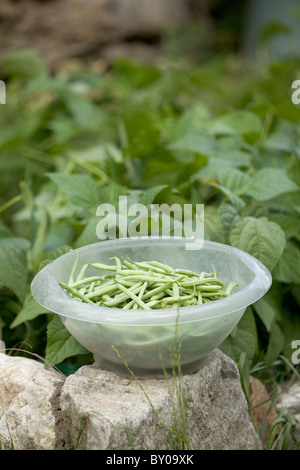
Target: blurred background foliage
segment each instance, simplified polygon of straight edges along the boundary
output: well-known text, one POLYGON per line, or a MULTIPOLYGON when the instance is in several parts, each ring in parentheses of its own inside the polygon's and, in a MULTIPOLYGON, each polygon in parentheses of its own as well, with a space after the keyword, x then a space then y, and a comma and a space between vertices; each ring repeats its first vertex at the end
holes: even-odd
MULTIPOLYGON (((92 361, 90 355, 76 344, 48 312, 35 303, 30 294, 30 281, 41 267, 69 249, 96 242, 97 206, 105 201, 118 207, 119 195, 128 195, 131 202, 155 203, 205 203, 205 235, 207 239, 236 246, 258 257, 272 272, 273 284, 268 294, 248 310, 234 331, 221 347, 237 362, 246 354, 248 368, 264 376, 270 366, 281 376, 291 373, 291 341, 300 339, 299 291, 300 277, 300 176, 299 107, 291 102, 293 80, 300 79, 300 56, 296 48, 299 19, 294 3, 265 2, 215 1, 211 3, 198 1, 184 3, 189 12, 183 26, 178 19, 175 27, 128 28, 129 33, 116 34, 116 22, 110 27, 114 34, 110 50, 107 40, 99 40, 99 48, 88 43, 81 53, 64 52, 61 57, 37 41, 34 34, 27 34, 26 48, 20 48, 16 39, 10 40, 13 29, 10 22, 16 5, 22 10, 24 2, 4 2, 0 10, 3 43, 12 46, 1 49, 0 78, 6 82, 6 105, 0 105, 0 327, 7 348, 21 348, 45 357, 55 364, 86 364, 92 361), (282 7, 287 13, 287 20, 283 22, 282 7)), ((58 2, 32 2, 32 7, 49 8, 58 2)))

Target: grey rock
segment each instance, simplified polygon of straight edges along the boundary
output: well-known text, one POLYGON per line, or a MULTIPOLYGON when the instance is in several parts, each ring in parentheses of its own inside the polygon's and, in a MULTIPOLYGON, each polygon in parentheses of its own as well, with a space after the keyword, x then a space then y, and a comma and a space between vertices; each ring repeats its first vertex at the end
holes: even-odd
POLYGON ((226 450, 262 449, 262 445, 249 419, 247 403, 240 384, 239 374, 235 363, 220 351, 215 349, 206 365, 199 372, 179 378, 159 379, 146 379, 124 378, 114 373, 103 370, 94 365, 81 367, 77 372, 66 379, 61 394, 61 406, 65 424, 69 432, 71 445, 75 446, 79 438, 79 447, 88 450, 120 450, 130 448, 148 450, 176 449, 176 442, 180 449, 187 447, 194 450, 226 450))
POLYGON ((46 370, 41 362, 27 358, 10 356, 0 353, 0 441, 3 449, 9 449, 12 441, 15 450, 51 450, 63 444, 68 438, 62 419, 59 401, 61 388, 65 377, 52 370, 46 370))
POLYGON ((125 40, 137 37, 141 38, 158 37, 164 29, 171 27, 181 28, 186 25, 193 15, 187 0, 114 0, 53 0, 43 1, 29 0, 15 3, 8 0, 1 0, 1 21, 0 28, 1 44, 0 57, 1 57, 23 48, 33 48, 38 51, 49 65, 54 66, 62 60, 72 57, 83 57, 87 55, 96 58, 101 56, 101 49, 106 45, 119 43, 125 40))
POLYGON ((291 386, 285 387, 282 392, 276 405, 277 410, 283 414, 287 413, 291 413, 294 417, 296 421, 295 437, 299 442, 300 438, 300 379, 291 386))

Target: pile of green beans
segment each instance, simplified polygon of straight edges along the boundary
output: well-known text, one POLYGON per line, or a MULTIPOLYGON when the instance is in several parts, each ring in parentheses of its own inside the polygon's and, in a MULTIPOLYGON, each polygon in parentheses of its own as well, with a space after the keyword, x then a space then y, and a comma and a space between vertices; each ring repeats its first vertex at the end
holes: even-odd
POLYGON ((212 272, 208 273, 203 271, 199 274, 187 269, 174 269, 167 265, 156 261, 150 261, 140 262, 114 257, 114 264, 110 265, 99 263, 89 263, 84 265, 75 279, 74 274, 76 270, 78 261, 78 255, 75 251, 76 259, 68 283, 60 283, 60 285, 68 294, 72 298, 89 304, 106 307, 111 307, 123 309, 138 309, 177 308, 206 303, 229 296, 238 283, 231 282, 226 289, 223 282, 218 278, 214 266, 212 272), (97 276, 85 277, 86 270, 89 266, 107 273, 97 276))

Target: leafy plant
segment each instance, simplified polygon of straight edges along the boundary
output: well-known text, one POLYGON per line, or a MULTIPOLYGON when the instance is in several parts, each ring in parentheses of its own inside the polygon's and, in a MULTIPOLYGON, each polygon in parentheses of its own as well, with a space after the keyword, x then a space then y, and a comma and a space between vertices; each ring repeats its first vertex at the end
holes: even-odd
POLYGON ((41 267, 68 250, 97 241, 96 228, 98 220, 96 209, 100 203, 112 203, 118 211, 118 196, 127 195, 131 203, 205 204, 205 238, 240 248, 260 259, 272 272, 273 285, 265 297, 248 309, 235 330, 221 346, 237 362, 244 351, 250 364, 262 361, 271 365, 281 353, 290 358, 292 340, 300 338, 299 296, 300 272, 300 191, 299 108, 292 104, 290 97, 291 77, 297 77, 300 61, 293 59, 261 65, 246 64, 231 57, 219 57, 201 65, 167 64, 163 67, 150 66, 123 59, 115 61, 111 68, 100 73, 84 66, 51 74, 38 56, 31 51, 20 51, 0 64, 7 84, 7 104, 0 107, 0 274, 0 325, 3 330, 3 339, 9 348, 21 343, 55 363, 70 362, 81 365, 92 359, 67 333, 57 318, 36 304, 30 294, 30 282, 41 267))

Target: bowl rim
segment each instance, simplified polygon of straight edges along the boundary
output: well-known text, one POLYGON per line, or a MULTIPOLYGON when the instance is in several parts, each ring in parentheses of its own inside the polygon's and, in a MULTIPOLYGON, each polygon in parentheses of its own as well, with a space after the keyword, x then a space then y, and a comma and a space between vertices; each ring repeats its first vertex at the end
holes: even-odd
POLYGON ((191 243, 192 238, 174 238, 168 239, 148 237, 141 237, 137 239, 120 238, 113 240, 106 240, 82 246, 64 254, 52 261, 36 274, 31 283, 31 292, 36 301, 48 311, 56 313, 61 317, 106 325, 125 326, 151 326, 190 323, 215 318, 220 318, 240 310, 245 310, 247 306, 251 305, 261 298, 269 289, 272 283, 272 276, 268 269, 257 259, 251 255, 237 248, 225 244, 207 240, 203 240, 203 247, 216 248, 228 253, 234 253, 252 272, 254 276, 249 284, 237 292, 225 298, 219 299, 209 303, 201 304, 178 308, 141 310, 143 309, 127 310, 124 316, 124 310, 118 308, 97 306, 86 304, 70 298, 49 270, 53 264, 65 257, 74 255, 74 251, 81 253, 98 245, 103 250, 107 249, 132 247, 133 240, 140 247, 151 244, 160 245, 184 246, 187 242, 191 243), (47 287, 47 294, 42 294, 40 287, 41 282, 47 287))

